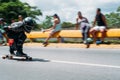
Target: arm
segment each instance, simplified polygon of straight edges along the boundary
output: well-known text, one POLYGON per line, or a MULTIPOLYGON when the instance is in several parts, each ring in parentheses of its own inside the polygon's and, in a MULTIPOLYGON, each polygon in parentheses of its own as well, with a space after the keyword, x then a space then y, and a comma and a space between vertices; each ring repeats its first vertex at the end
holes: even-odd
POLYGON ((8 27, 10 30, 18 32, 24 31, 23 28, 23 24, 24 26, 23 22, 15 22, 13 23, 9 26, 8 27))
POLYGON ((104 15, 103 14, 102 19, 106 27, 107 28, 108 28, 107 25, 106 19, 104 15))
POLYGON ((87 18, 85 18, 87 22, 88 24, 89 22, 87 18))
POLYGON ((59 22, 59 20, 55 20, 54 23, 54 25, 50 28, 45 30, 44 32, 49 31, 56 28, 56 26, 59 22))
POLYGON ((93 28, 95 26, 96 22, 96 17, 93 23, 93 28))
POLYGON ((45 30, 42 32, 46 32, 52 30, 52 26, 51 28, 45 30))
POLYGON ((76 21, 76 25, 75 23, 76 30, 78 30, 78 24, 79 26, 78 19, 77 17, 76 21))

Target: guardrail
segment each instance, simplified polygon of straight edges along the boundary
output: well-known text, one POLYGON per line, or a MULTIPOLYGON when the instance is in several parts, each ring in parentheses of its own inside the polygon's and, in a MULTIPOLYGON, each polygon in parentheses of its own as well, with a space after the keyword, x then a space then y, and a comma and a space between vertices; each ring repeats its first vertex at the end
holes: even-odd
MULTIPOLYGON (((82 36, 80 30, 63 30, 59 32, 54 35, 53 37, 59 37, 72 38, 81 38, 82 36)), ((32 32, 28 34, 29 33, 26 33, 27 37, 27 38, 31 39, 38 38, 44 38, 48 37, 48 36, 50 32, 42 32, 36 31, 32 31, 32 32)), ((120 38, 120 29, 109 29, 108 31, 107 29, 106 36, 106 37, 111 38, 120 38)), ((98 33, 98 37, 102 36, 101 35, 101 33, 98 33)))

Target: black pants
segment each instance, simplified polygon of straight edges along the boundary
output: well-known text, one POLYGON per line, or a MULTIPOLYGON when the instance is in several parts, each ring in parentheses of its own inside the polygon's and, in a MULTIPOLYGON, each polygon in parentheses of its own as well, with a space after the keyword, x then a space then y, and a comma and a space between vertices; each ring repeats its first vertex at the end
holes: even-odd
POLYGON ((7 34, 7 37, 8 35, 9 39, 13 39, 14 40, 13 44, 8 47, 10 47, 10 51, 9 49, 10 53, 12 53, 16 50, 18 51, 16 52, 23 53, 23 44, 26 38, 26 36, 24 32, 25 31, 19 32, 9 31, 7 34))

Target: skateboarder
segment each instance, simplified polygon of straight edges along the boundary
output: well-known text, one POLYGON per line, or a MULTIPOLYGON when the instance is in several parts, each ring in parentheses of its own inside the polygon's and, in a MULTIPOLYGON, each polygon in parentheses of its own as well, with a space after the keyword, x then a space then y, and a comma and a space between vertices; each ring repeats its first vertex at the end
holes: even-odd
POLYGON ((23 44, 26 38, 25 32, 30 33, 35 24, 34 20, 30 17, 28 17, 23 20, 24 21, 19 22, 15 22, 11 24, 11 25, 4 28, 6 32, 8 37, 9 37, 9 47, 10 49, 9 50, 11 55, 21 56, 22 57, 27 56, 27 54, 23 53, 23 44), (14 52, 16 49, 16 53, 14 52))

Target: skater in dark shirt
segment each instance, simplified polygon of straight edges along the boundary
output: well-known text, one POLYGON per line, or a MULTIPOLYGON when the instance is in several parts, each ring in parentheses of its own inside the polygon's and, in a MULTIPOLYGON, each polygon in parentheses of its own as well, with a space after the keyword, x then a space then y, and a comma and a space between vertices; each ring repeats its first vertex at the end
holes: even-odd
POLYGON ((33 19, 30 17, 28 17, 23 20, 24 21, 16 22, 13 23, 9 26, 4 28, 6 31, 7 35, 9 38, 9 44, 10 50, 9 50, 11 55, 22 56, 27 56, 27 54, 23 53, 23 44, 26 38, 25 32, 30 33, 32 29, 33 28, 35 23, 33 19), (15 50, 16 52, 17 53, 14 52, 15 50))

